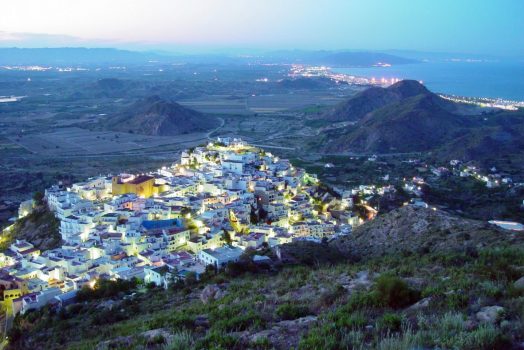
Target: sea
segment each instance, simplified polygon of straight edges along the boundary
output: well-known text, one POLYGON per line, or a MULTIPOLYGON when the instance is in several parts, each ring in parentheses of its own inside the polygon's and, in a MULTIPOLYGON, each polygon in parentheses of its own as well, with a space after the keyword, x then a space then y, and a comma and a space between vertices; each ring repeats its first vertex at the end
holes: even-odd
POLYGON ((352 68, 332 68, 333 72, 370 78, 380 79, 385 78, 389 80, 393 78, 418 80, 423 82, 431 91, 439 93, 470 97, 477 97, 498 98, 515 101, 524 101, 524 61, 466 61, 462 60, 456 61, 431 61, 409 64, 395 65, 387 67, 352 68))

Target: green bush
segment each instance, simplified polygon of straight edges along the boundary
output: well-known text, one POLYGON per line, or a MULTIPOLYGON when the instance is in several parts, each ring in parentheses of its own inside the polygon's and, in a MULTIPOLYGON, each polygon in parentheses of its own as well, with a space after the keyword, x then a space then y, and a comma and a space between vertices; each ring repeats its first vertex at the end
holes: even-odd
POLYGON ((292 303, 287 303, 281 305, 277 307, 276 312, 277 316, 284 320, 292 320, 309 315, 310 311, 308 307, 300 305, 290 304, 292 303))
POLYGON ((176 332, 172 337, 169 342, 164 348, 164 350, 183 350, 190 349, 193 343, 193 339, 190 333, 186 331, 182 331, 184 332, 176 332))
POLYGON ((405 307, 417 301, 420 297, 420 292, 410 289, 406 282, 397 277, 389 275, 382 275, 377 279, 375 287, 378 299, 387 305, 395 309, 405 307))
POLYGON ((341 308, 335 312, 332 316, 335 325, 339 328, 358 329, 362 328, 366 326, 367 322, 366 318, 362 312, 347 313, 344 309, 341 308))
POLYGON ((336 330, 333 325, 324 325, 321 327, 312 329, 306 336, 302 337, 298 345, 298 349, 303 350, 315 350, 319 349, 328 350, 339 350, 340 348, 339 340, 337 339, 337 335, 336 330))
POLYGON ((339 298, 346 294, 347 292, 345 288, 342 285, 338 284, 333 288, 321 294, 318 300, 318 304, 322 306, 327 307, 331 305, 339 298))
POLYGON ((246 309, 240 305, 236 305, 231 307, 227 307, 222 310, 216 310, 212 312, 212 328, 216 330, 224 332, 237 331, 242 331, 250 329, 260 329, 265 325, 266 321, 253 309, 246 309))
POLYGON ((360 291, 352 294, 344 308, 349 311, 360 309, 368 308, 381 307, 384 305, 379 299, 377 293, 373 291, 371 292, 360 291))
POLYGON ((235 347, 237 343, 237 339, 231 336, 226 335, 219 331, 210 331, 205 337, 198 340, 195 344, 195 349, 204 349, 223 350, 236 348, 235 347))
POLYGON ((100 279, 96 281, 96 282, 93 288, 85 286, 78 291, 76 297, 78 301, 86 301, 99 299, 113 297, 117 296, 120 293, 127 292, 137 287, 137 280, 133 279, 128 281, 126 280, 118 279, 114 281, 112 280, 100 279))
POLYGON ((455 310, 461 309, 467 306, 468 304, 469 298, 467 294, 460 292, 456 292, 447 295, 446 298, 447 305, 450 309, 455 310))
POLYGON ((511 247, 509 248, 496 248, 486 249, 480 252, 479 257, 476 261, 477 273, 493 280, 512 281, 517 279, 521 276, 521 272, 518 270, 517 266, 524 264, 524 250, 517 248, 511 247))
POLYGON ((384 330, 390 331, 394 331, 395 332, 400 330, 402 321, 401 317, 399 315, 391 313, 385 313, 377 322, 377 328, 384 330))

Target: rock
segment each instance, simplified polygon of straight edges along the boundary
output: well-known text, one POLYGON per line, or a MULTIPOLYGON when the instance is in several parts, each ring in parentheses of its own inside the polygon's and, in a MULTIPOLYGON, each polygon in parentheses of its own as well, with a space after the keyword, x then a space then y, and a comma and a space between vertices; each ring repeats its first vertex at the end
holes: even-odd
POLYGON ((150 340, 154 339, 158 337, 162 337, 163 338, 168 342, 172 339, 172 334, 167 331, 166 329, 161 328, 159 329, 155 329, 146 331, 142 333, 141 332, 141 337, 146 338, 144 339, 150 340))
POLYGON ((411 287, 415 289, 422 290, 426 282, 424 278, 410 277, 406 277, 408 278, 404 278, 404 281, 411 287))
POLYGON ((298 319, 281 321, 274 324, 272 328, 253 333, 244 332, 244 333, 238 335, 241 340, 246 343, 251 343, 261 339, 268 339, 270 342, 272 347, 276 349, 288 349, 296 347, 302 335, 309 329, 311 325, 317 321, 317 316, 307 316, 298 319))
POLYGON ((116 303, 114 300, 105 300, 107 301, 100 302, 96 307, 101 309, 105 309, 112 310, 116 303))
POLYGON ((514 282, 514 287, 518 290, 524 290, 524 276, 518 279, 518 280, 514 282))
POLYGON ((97 345, 96 350, 105 350, 119 348, 126 348, 131 346, 132 341, 132 337, 129 336, 125 337, 121 336, 123 337, 119 337, 102 342, 98 344, 97 345))
POLYGON ((134 336, 122 336, 105 341, 97 344, 96 350, 122 349, 126 348, 130 348, 136 339, 140 338, 146 340, 146 342, 150 341, 159 337, 162 337, 165 341, 165 343, 169 343, 172 341, 173 335, 164 328, 155 329, 146 331, 138 334, 134 336))
POLYGON ((465 323, 465 329, 468 331, 472 331, 477 328, 478 324, 478 322, 476 320, 472 319, 467 319, 465 323))
POLYGON ((210 284, 205 287, 202 291, 200 295, 200 300, 205 304, 209 303, 209 302, 223 298, 227 293, 227 292, 222 290, 218 285, 214 284, 210 284))
POLYGON ((432 299, 431 297, 427 297, 418 301, 418 302, 412 305, 407 309, 411 311, 423 309, 428 307, 432 299))
POLYGON ((195 319, 194 323, 196 327, 201 327, 208 328, 209 326, 209 320, 207 315, 198 315, 195 319))
POLYGON ((480 311, 476 313, 476 317, 479 322, 484 323, 496 323, 502 316, 504 312, 504 308, 500 306, 485 306, 487 307, 483 307, 480 311))
POLYGON ((372 284, 372 281, 368 271, 361 271, 357 273, 355 278, 350 280, 343 284, 341 285, 349 292, 351 292, 356 289, 360 289, 364 288, 365 289, 369 288, 372 284))
POLYGON ((379 216, 355 228, 350 236, 332 239, 329 244, 344 253, 362 258, 371 257, 378 257, 388 254, 396 254, 400 252, 419 252, 423 251, 436 252, 464 251, 466 247, 464 237, 475 232, 467 242, 467 246, 498 246, 504 242, 511 243, 515 241, 519 242, 522 238, 515 238, 495 228, 487 226, 481 221, 466 219, 452 215, 442 210, 435 211, 428 208, 418 208, 411 206, 404 206, 379 216))

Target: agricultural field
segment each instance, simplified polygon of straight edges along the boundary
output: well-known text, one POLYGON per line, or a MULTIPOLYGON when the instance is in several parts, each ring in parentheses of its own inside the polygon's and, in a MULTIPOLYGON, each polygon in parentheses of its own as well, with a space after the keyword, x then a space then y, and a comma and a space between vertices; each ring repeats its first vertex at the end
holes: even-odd
POLYGON ((57 156, 64 155, 99 154, 124 152, 132 150, 142 149, 197 140, 204 140, 206 137, 204 133, 198 133, 168 137, 156 136, 149 136, 125 133, 102 131, 92 131, 75 127, 58 129, 52 132, 36 134, 26 134, 8 138, 13 142, 32 153, 40 155, 53 155, 57 156))

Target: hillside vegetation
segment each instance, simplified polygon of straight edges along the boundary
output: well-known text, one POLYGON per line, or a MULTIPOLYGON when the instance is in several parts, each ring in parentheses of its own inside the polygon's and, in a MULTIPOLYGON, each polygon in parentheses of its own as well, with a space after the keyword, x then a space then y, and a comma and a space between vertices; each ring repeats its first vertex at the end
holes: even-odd
POLYGON ((441 160, 459 159, 465 161, 475 160, 487 165, 511 162, 516 171, 524 171, 524 159, 521 151, 524 147, 524 111, 495 111, 485 110, 481 115, 478 109, 448 101, 433 93, 416 81, 404 80, 386 88, 372 87, 347 100, 319 117, 319 120, 331 122, 352 121, 351 125, 339 128, 333 128, 323 134, 316 147, 327 153, 359 152, 376 153, 430 152, 435 157, 441 160))
POLYGON ((524 243, 524 239, 522 235, 501 230, 490 224, 480 221, 466 219, 450 215, 444 211, 410 206, 405 206, 382 215, 356 228, 350 236, 335 240, 332 244, 342 251, 352 255, 361 257, 380 256, 384 254, 410 254, 436 252, 473 250, 484 247, 494 247, 504 242, 507 244, 524 243))
POLYGON ((0 244, 0 250, 8 249, 11 244, 17 239, 22 240, 26 240, 34 244, 36 248, 43 250, 48 250, 60 246, 61 242, 61 236, 59 230, 59 220, 55 218, 54 214, 48 209, 47 205, 42 204, 36 206, 32 212, 26 216, 17 220, 13 226, 5 233, 3 235, 0 244))
MULTIPOLYGON (((249 263, 249 251, 240 264, 232 264, 216 275, 211 269, 198 282, 193 278, 174 284, 168 291, 122 282, 98 282, 93 290, 83 290, 79 302, 59 310, 47 307, 16 318, 10 336, 10 349, 273 349, 400 349, 423 348, 458 349, 511 349, 524 341, 524 246, 521 242, 501 237, 495 246, 494 237, 487 234, 473 238, 477 244, 462 249, 450 239, 449 250, 444 241, 455 233, 441 237, 440 227, 454 218, 422 216, 416 229, 407 230, 406 235, 421 235, 428 244, 434 239, 444 242, 430 252, 404 251, 394 246, 404 246, 405 242, 392 235, 386 250, 382 249, 384 240, 369 239, 369 249, 376 245, 378 254, 348 254, 337 249, 335 244, 304 243, 285 245, 281 249, 283 261, 270 268, 249 263)), ((462 227, 462 233, 474 237, 480 228, 474 225, 462 227)), ((354 240, 359 241, 359 235, 372 230, 363 226, 354 240)), ((455 227, 471 222, 459 221, 451 224, 451 232, 455 227)), ((275 259, 274 252, 266 250, 256 254, 267 254, 275 259)), ((404 217, 397 220, 401 223, 417 220, 404 217)), ((413 215, 402 211, 394 215, 413 215)))

